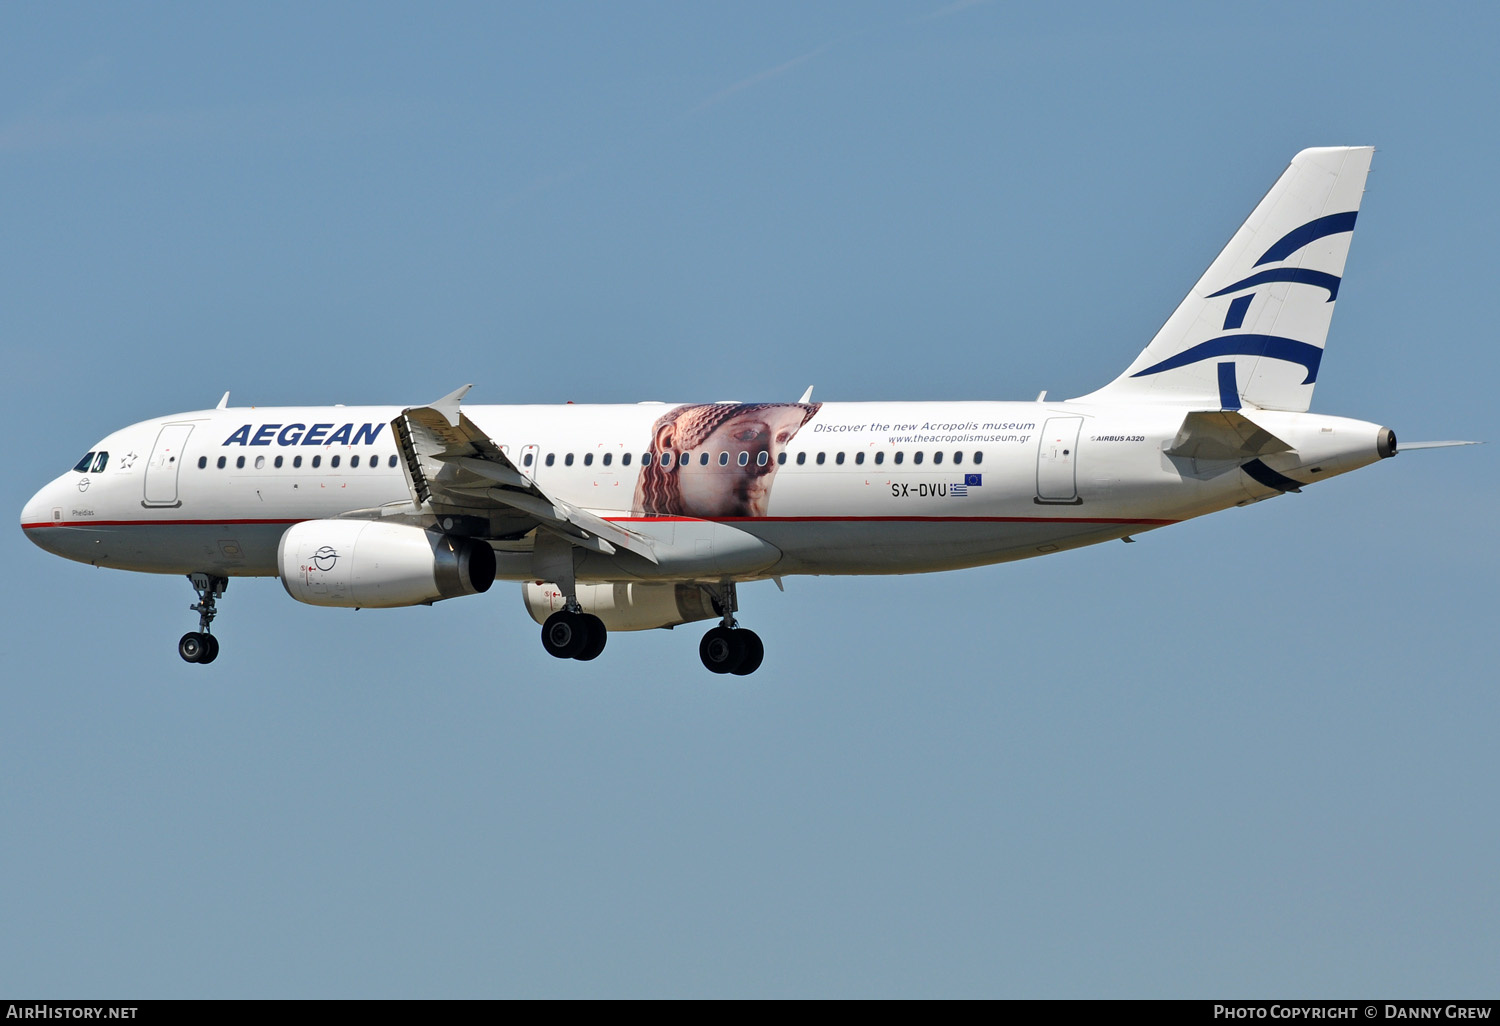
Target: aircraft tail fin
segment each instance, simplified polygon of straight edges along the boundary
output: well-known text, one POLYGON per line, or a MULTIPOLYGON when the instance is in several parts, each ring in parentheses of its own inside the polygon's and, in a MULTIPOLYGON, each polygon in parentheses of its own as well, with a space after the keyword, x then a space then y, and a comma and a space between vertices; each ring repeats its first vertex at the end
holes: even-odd
POLYGON ((1228 410, 1251 407, 1302 412, 1309 407, 1374 147, 1334 147, 1302 150, 1148 345, 1121 376, 1077 402, 1149 402, 1228 410))

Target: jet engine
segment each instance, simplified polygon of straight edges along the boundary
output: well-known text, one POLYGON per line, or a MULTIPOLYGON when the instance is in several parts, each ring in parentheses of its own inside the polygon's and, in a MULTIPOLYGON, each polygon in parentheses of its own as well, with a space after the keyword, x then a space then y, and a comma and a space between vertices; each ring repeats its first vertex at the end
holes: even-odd
MULTIPOLYGON (((610 631, 629 631, 668 627, 694 621, 716 618, 720 615, 707 591, 694 584, 620 582, 577 584, 577 596, 583 611, 599 617, 610 631)), ((541 625, 553 613, 564 608, 565 599, 560 589, 553 583, 526 582, 523 586, 523 595, 528 612, 541 625)))
POLYGON ((316 520, 299 523, 285 531, 278 549, 279 574, 286 591, 296 600, 318 606, 379 608, 410 606, 487 591, 495 578, 496 562, 493 550, 483 541, 446 535, 413 526, 369 520, 316 520))

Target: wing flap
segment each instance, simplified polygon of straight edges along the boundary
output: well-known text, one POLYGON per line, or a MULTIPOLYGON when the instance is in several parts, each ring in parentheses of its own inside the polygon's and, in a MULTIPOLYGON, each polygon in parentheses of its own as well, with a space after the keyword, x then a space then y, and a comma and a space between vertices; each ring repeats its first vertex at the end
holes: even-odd
POLYGON ((610 555, 622 548, 655 563, 658 559, 648 539, 544 492, 460 409, 459 401, 471 386, 464 386, 432 405, 405 409, 391 424, 401 447, 406 474, 414 505, 434 512, 487 513, 506 521, 508 535, 538 526, 582 547, 610 555))

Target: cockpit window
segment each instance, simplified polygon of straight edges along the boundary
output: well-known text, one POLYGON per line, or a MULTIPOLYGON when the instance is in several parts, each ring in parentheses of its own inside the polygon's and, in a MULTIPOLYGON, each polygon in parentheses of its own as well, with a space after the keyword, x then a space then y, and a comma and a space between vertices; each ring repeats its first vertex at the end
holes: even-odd
POLYGON ((73 471, 84 473, 88 472, 96 453, 90 450, 75 466, 73 471))
POLYGON ((107 451, 99 451, 96 455, 92 470, 93 473, 99 473, 103 472, 107 464, 109 455, 107 451))

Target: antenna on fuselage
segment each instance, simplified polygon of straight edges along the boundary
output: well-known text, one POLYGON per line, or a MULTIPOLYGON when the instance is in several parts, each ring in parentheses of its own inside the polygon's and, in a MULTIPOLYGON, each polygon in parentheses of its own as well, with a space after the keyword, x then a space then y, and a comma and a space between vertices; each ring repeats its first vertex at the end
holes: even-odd
POLYGON ((810 403, 814 386, 810 385, 802 395, 798 402, 803 404, 810 403))
POLYGON ((215 408, 218 410, 223 410, 228 408, 228 403, 230 392, 226 391, 221 398, 215 408))

